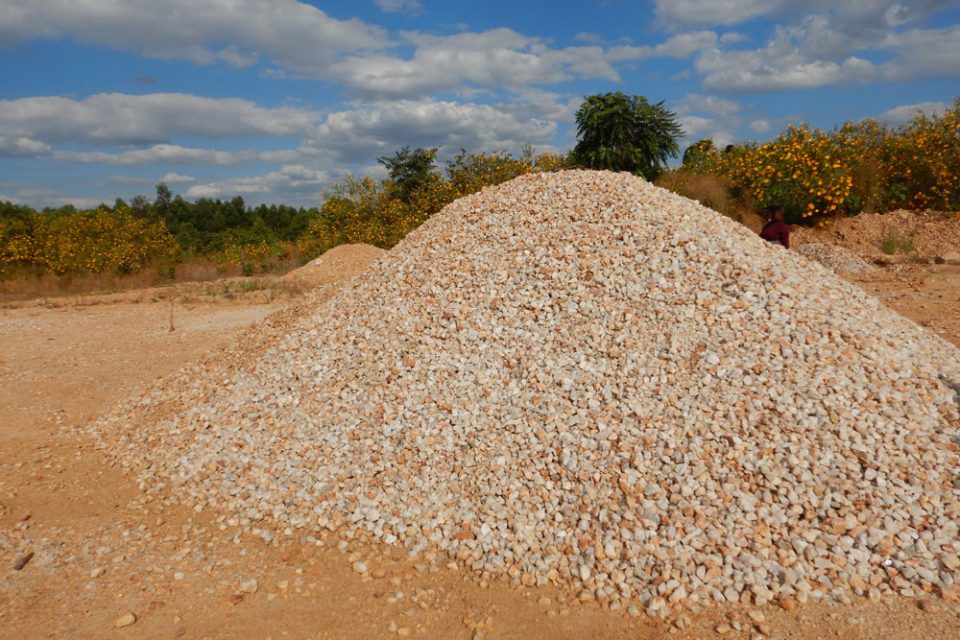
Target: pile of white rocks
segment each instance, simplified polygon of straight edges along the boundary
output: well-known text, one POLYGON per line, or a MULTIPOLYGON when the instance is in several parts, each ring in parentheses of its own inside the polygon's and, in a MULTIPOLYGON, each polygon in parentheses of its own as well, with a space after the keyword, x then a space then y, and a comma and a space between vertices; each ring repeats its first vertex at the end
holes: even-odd
POLYGON ((560 583, 615 607, 638 601, 652 614, 678 604, 786 600, 951 592, 959 575, 958 396, 949 383, 960 381, 960 352, 829 273, 810 273, 810 265, 713 211, 626 174, 569 171, 525 176, 452 203, 327 302, 303 313, 263 348, 224 363, 186 370, 132 408, 97 426, 101 437, 142 478, 143 488, 228 512, 241 524, 277 531, 334 530, 406 546, 412 552, 438 547, 479 577, 505 574, 525 584, 560 583))
POLYGON ((837 273, 845 273, 852 274, 875 271, 875 267, 841 246, 823 243, 808 243, 797 246, 795 251, 806 258, 819 263, 828 269, 837 273))

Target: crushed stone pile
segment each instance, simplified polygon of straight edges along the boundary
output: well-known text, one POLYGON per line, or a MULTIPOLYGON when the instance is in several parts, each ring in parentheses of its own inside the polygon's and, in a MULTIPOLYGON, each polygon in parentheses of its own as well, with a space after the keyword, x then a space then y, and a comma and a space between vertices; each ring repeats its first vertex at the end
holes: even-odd
POLYGON ((828 269, 837 273, 850 273, 848 274, 876 271, 876 268, 841 246, 823 243, 810 243, 797 246, 795 251, 806 258, 819 263, 828 269))
POLYGON ((617 607, 638 600, 651 615, 690 603, 830 599, 851 592, 876 598, 886 593, 954 592, 960 569, 958 448, 960 351, 899 316, 839 277, 811 276, 809 264, 707 208, 626 174, 569 171, 525 176, 452 203, 324 304, 298 316, 270 346, 228 367, 186 370, 128 409, 95 427, 107 446, 140 475, 144 489, 229 513, 232 521, 273 534, 327 530, 402 545, 413 552, 439 547, 479 578, 505 574, 526 585, 556 583, 617 607))

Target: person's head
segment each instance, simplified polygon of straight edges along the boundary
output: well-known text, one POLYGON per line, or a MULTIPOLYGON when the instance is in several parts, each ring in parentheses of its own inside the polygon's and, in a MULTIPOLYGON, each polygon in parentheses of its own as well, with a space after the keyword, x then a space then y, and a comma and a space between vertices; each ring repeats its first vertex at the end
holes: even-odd
POLYGON ((779 205, 771 205, 766 207, 764 211, 767 219, 780 222, 784 222, 784 213, 782 209, 779 205))

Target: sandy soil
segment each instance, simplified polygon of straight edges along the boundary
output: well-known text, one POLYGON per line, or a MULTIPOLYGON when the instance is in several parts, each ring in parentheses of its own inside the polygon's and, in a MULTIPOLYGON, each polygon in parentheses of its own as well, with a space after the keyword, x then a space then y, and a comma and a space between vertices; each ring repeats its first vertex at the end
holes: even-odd
MULTIPOLYGON (((208 295, 200 287, 150 291, 23 304, 0 310, 0 636, 14 638, 326 638, 414 637, 435 638, 717 638, 953 638, 960 637, 960 604, 929 597, 919 600, 896 599, 876 603, 858 599, 846 605, 807 604, 788 612, 776 606, 763 609, 763 623, 748 619, 749 607, 690 611, 677 620, 652 620, 577 602, 555 590, 504 583, 476 585, 445 560, 427 555, 410 560, 398 549, 359 547, 331 535, 325 539, 264 542, 233 527, 218 514, 188 512, 170 502, 148 502, 138 493, 136 481, 109 464, 90 442, 81 428, 118 402, 128 401, 156 380, 201 357, 218 357, 218 349, 241 337, 244 328, 291 302, 289 298, 216 285, 219 295, 208 295), (135 623, 118 629, 114 622, 127 611, 136 615, 135 623), (371 569, 365 578, 352 571, 352 563, 363 560, 371 569), (720 634, 714 630, 725 623, 740 627, 720 634), (13 568, 30 553, 34 554, 20 571, 13 568), (171 297, 174 329, 170 330, 171 297)), ((945 265, 905 265, 862 277, 860 284, 908 316, 960 345, 960 267, 945 265)), ((346 272, 328 277, 315 296, 331 295, 346 272)))

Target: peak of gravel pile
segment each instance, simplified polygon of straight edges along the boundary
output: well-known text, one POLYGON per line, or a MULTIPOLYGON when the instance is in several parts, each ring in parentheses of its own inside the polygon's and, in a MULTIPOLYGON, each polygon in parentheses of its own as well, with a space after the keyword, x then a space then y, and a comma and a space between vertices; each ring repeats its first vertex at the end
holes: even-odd
POLYGON ((875 267, 866 262, 848 250, 840 246, 823 243, 808 243, 797 246, 795 251, 806 258, 819 263, 828 269, 837 273, 858 273, 876 271, 875 267))
POLYGON ((98 427, 148 488, 171 492, 187 503, 215 506, 249 526, 358 533, 415 551, 437 546, 479 575, 506 574, 526 584, 555 582, 607 603, 639 599, 652 614, 678 603, 826 599, 852 590, 862 595, 952 590, 959 576, 958 397, 949 384, 960 380, 960 352, 890 311, 855 287, 822 272, 710 210, 626 174, 572 171, 526 176, 457 201, 439 213, 328 302, 304 313, 270 347, 235 366, 186 371, 129 411, 98 427))

